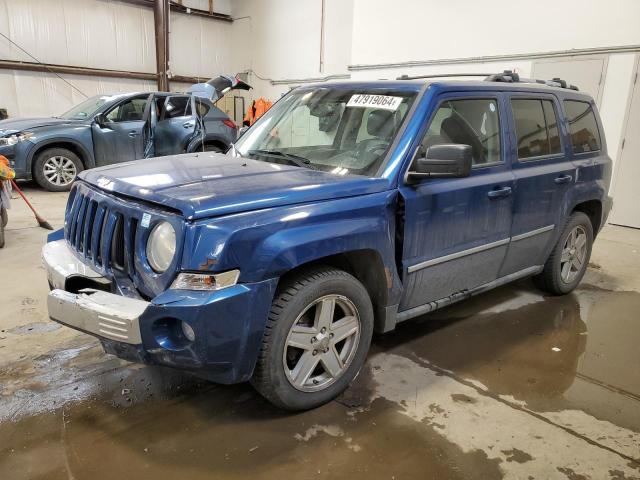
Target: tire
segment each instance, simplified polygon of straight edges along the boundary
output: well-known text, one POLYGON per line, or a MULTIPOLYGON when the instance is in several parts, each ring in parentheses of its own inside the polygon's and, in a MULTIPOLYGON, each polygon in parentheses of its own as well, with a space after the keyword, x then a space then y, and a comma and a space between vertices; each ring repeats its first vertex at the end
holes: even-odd
POLYGON ((33 166, 33 175, 38 185, 47 190, 55 192, 68 191, 80 172, 83 170, 83 164, 79 157, 73 152, 67 149, 61 148, 51 148, 45 150, 38 154, 33 166))
POLYGON ((545 264, 542 272, 534 277, 534 283, 542 290, 555 295, 563 295, 573 291, 582 279, 589 263, 593 242, 593 228, 589 217, 581 212, 574 212, 569 218, 559 239, 545 264), (584 237, 584 244, 579 240, 584 237))
POLYGON ((268 317, 260 353, 251 382, 256 390, 277 407, 292 411, 308 410, 331 401, 346 389, 359 372, 366 359, 373 331, 373 308, 366 289, 356 278, 344 271, 328 267, 316 267, 299 273, 278 288, 268 317))
POLYGON ((220 147, 221 146, 210 144, 205 144, 203 151, 208 152, 224 153, 226 151, 220 147))

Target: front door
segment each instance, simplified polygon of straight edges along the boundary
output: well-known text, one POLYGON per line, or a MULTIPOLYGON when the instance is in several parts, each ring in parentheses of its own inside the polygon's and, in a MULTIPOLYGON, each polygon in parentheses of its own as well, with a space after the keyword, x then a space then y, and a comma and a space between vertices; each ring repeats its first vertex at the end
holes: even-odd
POLYGON ((451 143, 471 145, 473 150, 473 167, 470 177, 450 179, 426 179, 417 185, 401 185, 400 190, 405 203, 404 230, 402 261, 405 290, 399 311, 407 310, 491 282, 497 278, 509 242, 512 212, 513 176, 506 158, 506 140, 501 132, 500 125, 505 123, 505 106, 501 93, 467 95, 463 98, 453 95, 442 96, 422 141, 421 152, 436 144, 451 143))
POLYGON ((146 95, 128 99, 115 106, 109 111, 105 112, 105 121, 100 125, 94 121, 92 127, 92 135, 95 157, 97 166, 105 165, 143 158, 144 154, 145 111, 150 97, 146 95))
POLYGON ((508 275, 533 266, 539 266, 544 264, 557 230, 562 229, 564 197, 570 193, 575 180, 576 172, 564 141, 566 135, 558 121, 560 107, 554 95, 535 95, 513 93, 509 101, 510 113, 512 117, 512 144, 516 147, 510 152, 513 173, 515 177, 514 214, 512 229, 512 240, 500 276, 508 275))
POLYGON ((175 95, 166 97, 157 114, 158 119, 154 129, 153 135, 155 148, 155 156, 163 156, 184 153, 190 140, 194 136, 199 120, 195 113, 194 97, 190 95, 175 95))

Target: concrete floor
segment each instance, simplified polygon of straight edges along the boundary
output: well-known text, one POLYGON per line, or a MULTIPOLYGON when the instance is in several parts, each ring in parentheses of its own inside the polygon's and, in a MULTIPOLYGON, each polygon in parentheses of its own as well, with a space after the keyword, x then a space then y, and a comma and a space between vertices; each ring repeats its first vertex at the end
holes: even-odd
MULTIPOLYGON (((46 314, 47 285, 39 254, 47 232, 38 228, 22 203, 16 200, 10 214, 6 247, 0 254, 0 479, 203 478, 325 478, 380 479, 446 478, 627 479, 640 477, 640 231, 608 225, 598 238, 587 275, 577 292, 564 297, 544 297, 527 281, 519 282, 401 326, 396 332, 375 339, 367 365, 350 390, 336 401, 313 411, 294 415, 282 413, 265 402, 248 385, 216 386, 168 369, 128 364, 103 354, 96 339, 50 322, 46 314)), ((25 185, 29 197, 53 225, 61 227, 66 194, 48 194, 25 185)))

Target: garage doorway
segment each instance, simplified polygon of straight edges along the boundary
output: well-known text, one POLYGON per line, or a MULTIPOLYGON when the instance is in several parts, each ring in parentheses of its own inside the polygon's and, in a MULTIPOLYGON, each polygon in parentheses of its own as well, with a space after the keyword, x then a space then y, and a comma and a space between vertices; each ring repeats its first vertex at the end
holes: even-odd
POLYGON ((616 169, 614 185, 614 205, 610 220, 610 223, 637 228, 640 228, 640 190, 639 186, 640 178, 640 85, 638 78, 640 63, 640 57, 637 57, 634 73, 634 83, 631 96, 628 116, 618 165, 616 169))
POLYGON ((539 60, 534 62, 532 68, 532 76, 535 78, 549 80, 553 78, 558 77, 574 85, 578 86, 579 90, 590 94, 594 99, 598 107, 600 106, 604 81, 608 59, 606 55, 575 58, 563 58, 547 60, 539 60))

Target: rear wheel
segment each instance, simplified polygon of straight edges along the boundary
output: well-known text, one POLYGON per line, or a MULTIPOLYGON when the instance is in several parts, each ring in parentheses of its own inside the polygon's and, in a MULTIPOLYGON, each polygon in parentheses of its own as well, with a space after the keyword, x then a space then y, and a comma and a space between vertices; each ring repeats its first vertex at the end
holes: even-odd
POLYGON ((50 191, 65 191, 69 190, 72 184, 83 169, 83 164, 79 157, 73 152, 67 149, 61 148, 52 148, 42 151, 37 157, 34 163, 33 170, 33 175, 37 183, 42 187, 50 191))
POLYGON ((252 383, 259 392, 278 407, 290 410, 304 410, 316 407, 330 401, 345 390, 358 373, 364 362, 370 345, 373 328, 373 311, 367 291, 360 282, 346 272, 328 267, 319 267, 299 274, 280 287, 274 299, 267 323, 262 346, 252 383))
POLYGON ((225 153, 224 152, 225 150, 219 146, 214 144, 205 144, 204 149, 204 151, 209 152, 225 153))
POLYGON ((562 234, 545 264, 543 271, 538 275, 534 277, 534 281, 539 288, 555 295, 562 295, 573 291, 582 279, 587 268, 591 253, 593 241, 593 228, 589 217, 581 212, 574 212, 570 217, 562 234))

